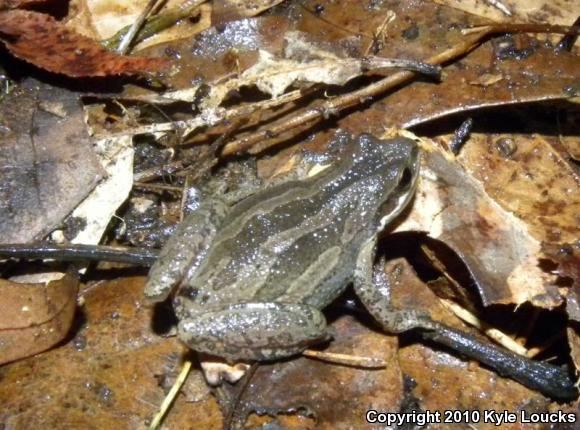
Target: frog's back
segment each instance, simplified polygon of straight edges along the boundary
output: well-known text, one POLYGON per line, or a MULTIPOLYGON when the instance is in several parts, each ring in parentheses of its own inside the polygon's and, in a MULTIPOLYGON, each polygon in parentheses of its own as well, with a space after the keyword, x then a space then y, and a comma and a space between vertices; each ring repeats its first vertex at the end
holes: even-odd
POLYGON ((322 308, 339 295, 351 278, 356 258, 363 243, 377 231, 378 221, 376 213, 394 186, 396 177, 401 177, 401 167, 414 149, 414 145, 405 139, 392 142, 388 150, 370 136, 364 135, 345 148, 338 161, 318 175, 302 181, 292 181, 268 188, 235 205, 227 216, 201 267, 180 294, 195 302, 196 306, 210 306, 214 304, 249 302, 272 302, 303 303, 322 308))

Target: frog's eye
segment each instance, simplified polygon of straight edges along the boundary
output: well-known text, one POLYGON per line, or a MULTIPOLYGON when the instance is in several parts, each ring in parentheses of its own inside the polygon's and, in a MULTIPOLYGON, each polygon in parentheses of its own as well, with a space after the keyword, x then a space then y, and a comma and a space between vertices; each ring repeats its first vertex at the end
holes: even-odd
POLYGON ((415 176, 412 169, 409 167, 407 167, 403 170, 401 178, 398 184, 399 188, 406 190, 412 187, 415 179, 415 176))

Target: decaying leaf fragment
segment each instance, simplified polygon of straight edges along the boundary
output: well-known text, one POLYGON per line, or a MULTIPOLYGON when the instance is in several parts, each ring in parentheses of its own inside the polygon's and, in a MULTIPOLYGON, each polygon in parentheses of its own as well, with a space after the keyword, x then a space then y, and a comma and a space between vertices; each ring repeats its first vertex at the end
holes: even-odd
POLYGON ((264 50, 260 50, 258 62, 243 72, 238 78, 230 79, 221 84, 211 86, 209 95, 201 104, 202 108, 208 109, 218 106, 225 98, 230 91, 246 86, 254 85, 263 92, 275 98, 283 94, 289 86, 304 84, 311 85, 317 83, 329 85, 343 85, 350 80, 370 70, 394 67, 405 67, 412 68, 411 62, 377 57, 352 58, 340 56, 330 51, 323 49, 308 41, 304 34, 294 31, 290 31, 285 36, 285 47, 283 55, 279 58, 264 50))
POLYGON ((49 15, 23 10, 9 10, 0 12, 0 34, 4 35, 3 40, 10 52, 16 56, 48 71, 67 75, 73 77, 90 77, 135 74, 150 71, 158 71, 168 67, 169 62, 163 59, 120 56, 106 50, 95 41, 80 35, 68 29, 62 24, 49 15))
POLYGON ((8 362, 35 354, 51 347, 63 339, 69 331, 76 306, 76 298, 78 287, 78 279, 72 275, 67 275, 61 279, 43 284, 20 284, 0 279, 0 364, 8 362))

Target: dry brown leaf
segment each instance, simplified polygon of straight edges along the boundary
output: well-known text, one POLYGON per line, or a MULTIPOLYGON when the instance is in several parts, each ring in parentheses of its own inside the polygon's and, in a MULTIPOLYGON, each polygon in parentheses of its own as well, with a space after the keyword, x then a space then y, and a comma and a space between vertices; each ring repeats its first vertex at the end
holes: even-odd
POLYGON ((532 236, 527 225, 511 213, 500 207, 469 174, 444 156, 433 146, 431 150, 426 152, 419 186, 410 215, 397 230, 425 231, 432 237, 444 242, 456 252, 467 266, 477 285, 484 304, 503 303, 521 304, 529 301, 540 307, 553 308, 562 303, 562 298, 554 284, 555 276, 544 272, 539 265, 541 254, 541 242, 532 236))
POLYGON ((78 279, 72 275, 68 275, 61 279, 44 284, 20 284, 0 279, 0 364, 12 361, 44 351, 61 341, 68 333, 72 323, 76 305, 76 299, 78 287, 78 279))
POLYGON ((480 133, 473 133, 459 155, 458 162, 479 182, 485 187, 486 191, 493 199, 528 225, 532 234, 540 241, 548 243, 572 243, 576 240, 578 231, 578 215, 580 211, 580 201, 577 197, 580 180, 573 166, 558 153, 547 138, 539 135, 480 133))
POLYGON ((580 15, 580 3, 576 1, 564 0, 489 0, 485 1, 469 0, 434 0, 438 3, 453 7, 468 13, 484 17, 495 21, 549 23, 551 24, 572 25, 577 17, 580 15))
POLYGON ((9 9, 20 8, 25 7, 31 5, 35 5, 43 3, 48 3, 52 0, 0 0, 0 9, 9 9))
POLYGON ((5 35, 4 42, 12 54, 43 69, 73 77, 90 77, 135 74, 162 70, 169 66, 168 60, 157 58, 144 58, 120 56, 106 50, 94 41, 69 30, 62 24, 49 15, 23 10, 9 10, 0 12, 0 32, 5 35))

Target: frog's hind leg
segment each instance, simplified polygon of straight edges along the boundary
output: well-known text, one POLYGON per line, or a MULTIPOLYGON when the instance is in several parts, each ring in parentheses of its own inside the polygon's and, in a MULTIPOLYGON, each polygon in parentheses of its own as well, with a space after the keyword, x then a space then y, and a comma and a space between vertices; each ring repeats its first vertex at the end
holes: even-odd
POLYGON ((178 326, 178 337, 191 348, 197 351, 209 353, 233 360, 273 360, 299 354, 311 344, 323 341, 328 338, 325 316, 317 309, 308 305, 283 303, 262 303, 258 302, 227 305, 218 309, 207 309, 194 316, 181 320, 178 326))
POLYGON ((388 288, 381 288, 373 283, 373 277, 374 259, 376 247, 376 238, 372 238, 364 245, 357 259, 354 276, 354 286, 356 294, 373 317, 386 331, 396 334, 417 328, 427 329, 431 330, 435 328, 435 324, 426 313, 414 310, 398 310, 393 307, 390 300, 390 292, 388 288))
POLYGON ((394 309, 390 302, 390 289, 388 285, 375 285, 373 281, 374 253, 376 246, 375 240, 371 240, 364 247, 357 260, 354 283, 356 293, 370 313, 387 332, 398 333, 417 328, 425 338, 446 346, 486 365, 495 370, 500 374, 511 378, 532 389, 537 390, 551 397, 561 399, 575 399, 578 395, 578 391, 566 370, 560 367, 541 362, 534 361, 487 342, 483 342, 468 334, 433 320, 425 313, 414 310, 400 310, 394 309))

